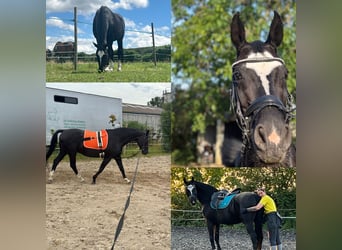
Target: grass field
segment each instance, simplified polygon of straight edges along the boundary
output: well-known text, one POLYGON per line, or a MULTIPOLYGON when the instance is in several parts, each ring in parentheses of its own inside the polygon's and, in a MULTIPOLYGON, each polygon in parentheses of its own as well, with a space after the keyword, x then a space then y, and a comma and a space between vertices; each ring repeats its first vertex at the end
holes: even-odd
POLYGON ((114 70, 111 72, 99 73, 97 72, 98 66, 96 62, 83 63, 79 63, 76 71, 74 71, 73 63, 69 62, 64 63, 48 62, 46 64, 46 82, 171 82, 171 67, 170 62, 158 62, 156 66, 151 62, 144 62, 124 63, 122 66, 122 72, 117 72, 117 63, 114 64, 114 70))

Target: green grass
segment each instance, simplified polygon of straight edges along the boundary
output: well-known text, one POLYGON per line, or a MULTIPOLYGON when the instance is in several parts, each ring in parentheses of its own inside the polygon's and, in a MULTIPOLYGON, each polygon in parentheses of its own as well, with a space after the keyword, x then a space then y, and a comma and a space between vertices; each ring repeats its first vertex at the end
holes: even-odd
POLYGON ((74 71, 73 63, 69 62, 64 63, 46 62, 46 81, 49 82, 171 82, 171 66, 169 62, 158 62, 156 66, 151 62, 145 62, 123 63, 121 72, 116 71, 117 63, 114 64, 114 70, 111 72, 99 73, 97 72, 98 66, 96 62, 83 63, 79 63, 77 67, 77 71, 74 71))

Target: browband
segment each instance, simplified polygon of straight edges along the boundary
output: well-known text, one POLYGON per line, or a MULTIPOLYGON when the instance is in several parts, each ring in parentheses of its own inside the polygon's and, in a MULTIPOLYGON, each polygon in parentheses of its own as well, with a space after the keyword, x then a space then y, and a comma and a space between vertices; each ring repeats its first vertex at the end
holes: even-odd
POLYGON ((283 59, 276 57, 264 57, 260 58, 247 58, 239 60, 233 63, 232 66, 233 67, 241 63, 246 63, 244 62, 252 63, 265 62, 274 61, 278 61, 283 64, 285 65, 285 63, 283 59))

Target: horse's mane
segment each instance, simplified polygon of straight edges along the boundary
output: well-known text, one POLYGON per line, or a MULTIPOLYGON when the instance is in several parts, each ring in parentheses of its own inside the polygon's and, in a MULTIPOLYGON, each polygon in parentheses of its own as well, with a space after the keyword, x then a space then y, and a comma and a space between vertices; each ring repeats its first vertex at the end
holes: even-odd
POLYGON ((195 181, 192 183, 196 185, 197 193, 197 195, 199 200, 202 204, 206 204, 210 202, 211 198, 211 195, 219 190, 212 186, 211 185, 200 182, 195 181))
POLYGON ((210 192, 215 192, 219 190, 214 187, 208 184, 196 181, 194 181, 194 182, 197 188, 198 187, 202 189, 202 190, 210 192))

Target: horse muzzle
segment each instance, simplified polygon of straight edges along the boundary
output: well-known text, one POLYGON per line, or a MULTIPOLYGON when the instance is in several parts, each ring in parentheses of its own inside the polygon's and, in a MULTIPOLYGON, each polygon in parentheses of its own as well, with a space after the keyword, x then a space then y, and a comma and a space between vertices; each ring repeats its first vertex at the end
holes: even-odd
POLYGON ((146 155, 147 153, 148 155, 148 149, 144 148, 141 150, 142 154, 146 155))
POLYGON ((191 204, 191 205, 195 205, 196 203, 196 198, 191 196, 190 195, 189 200, 191 204))

